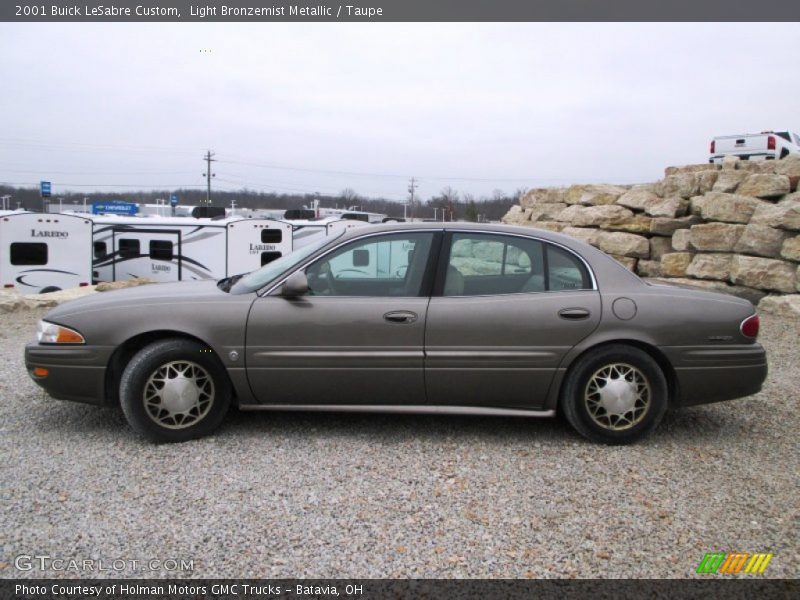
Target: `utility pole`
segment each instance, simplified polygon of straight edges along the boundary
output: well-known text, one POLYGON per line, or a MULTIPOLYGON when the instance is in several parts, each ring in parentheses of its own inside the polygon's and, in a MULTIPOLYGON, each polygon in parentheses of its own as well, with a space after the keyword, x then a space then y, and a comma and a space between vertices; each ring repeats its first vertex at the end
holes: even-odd
POLYGON ((411 218, 413 219, 415 215, 415 191, 418 186, 414 177, 412 177, 409 184, 408 189, 410 195, 411 213, 411 218))
POLYGON ((214 172, 212 175, 211 168, 211 163, 217 161, 213 157, 215 154, 209 150, 204 157, 204 159, 207 163, 207 172, 203 175, 207 180, 207 189, 206 206, 211 206, 211 178, 216 176, 214 172))

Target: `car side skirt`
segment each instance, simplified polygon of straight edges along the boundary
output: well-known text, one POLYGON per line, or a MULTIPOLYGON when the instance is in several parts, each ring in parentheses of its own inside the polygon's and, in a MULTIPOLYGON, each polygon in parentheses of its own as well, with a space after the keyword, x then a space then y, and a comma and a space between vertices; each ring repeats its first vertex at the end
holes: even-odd
POLYGON ((533 410, 479 407, 473 406, 395 405, 341 405, 337 404, 320 405, 271 404, 273 405, 240 405, 240 410, 275 411, 303 411, 326 412, 356 412, 379 413, 410 414, 476 415, 481 416, 506 416, 546 418, 555 416, 555 410, 533 410))

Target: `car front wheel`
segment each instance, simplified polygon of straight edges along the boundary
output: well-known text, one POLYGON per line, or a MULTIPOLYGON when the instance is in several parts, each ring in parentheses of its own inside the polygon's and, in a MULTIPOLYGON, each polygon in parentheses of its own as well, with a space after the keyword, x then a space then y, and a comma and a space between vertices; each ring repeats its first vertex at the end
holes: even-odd
POLYGON ((127 365, 120 380, 120 403, 128 422, 135 431, 155 442, 181 442, 207 435, 218 427, 228 410, 231 398, 231 386, 224 368, 217 358, 206 346, 190 340, 180 339, 156 341, 138 352, 127 365))
POLYGON ((640 349, 624 345, 609 345, 591 351, 579 359, 569 374, 561 395, 561 409, 565 418, 577 431, 592 441, 610 444, 626 444, 639 440, 656 428, 665 413, 668 402, 668 388, 663 372, 654 359, 640 349))

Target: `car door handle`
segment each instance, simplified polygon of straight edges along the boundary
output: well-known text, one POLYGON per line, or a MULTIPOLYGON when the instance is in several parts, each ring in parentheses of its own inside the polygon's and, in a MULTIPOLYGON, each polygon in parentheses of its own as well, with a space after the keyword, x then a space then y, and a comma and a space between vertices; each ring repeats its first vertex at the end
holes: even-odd
POLYGON ((384 320, 394 323, 414 323, 417 319, 417 314, 413 312, 409 311, 392 311, 384 314, 384 320))
POLYGON ((582 308, 565 308, 558 312, 559 316, 563 319, 570 320, 580 320, 588 318, 591 314, 589 310, 582 308))

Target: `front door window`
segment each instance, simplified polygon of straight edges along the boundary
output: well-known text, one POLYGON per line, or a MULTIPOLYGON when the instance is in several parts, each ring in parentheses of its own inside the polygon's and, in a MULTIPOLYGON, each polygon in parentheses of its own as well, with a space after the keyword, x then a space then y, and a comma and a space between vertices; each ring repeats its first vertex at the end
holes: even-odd
POLYGON ((369 237, 346 245, 325 256, 306 269, 311 295, 327 296, 415 297, 420 295, 432 244, 433 232, 403 233, 369 237))

